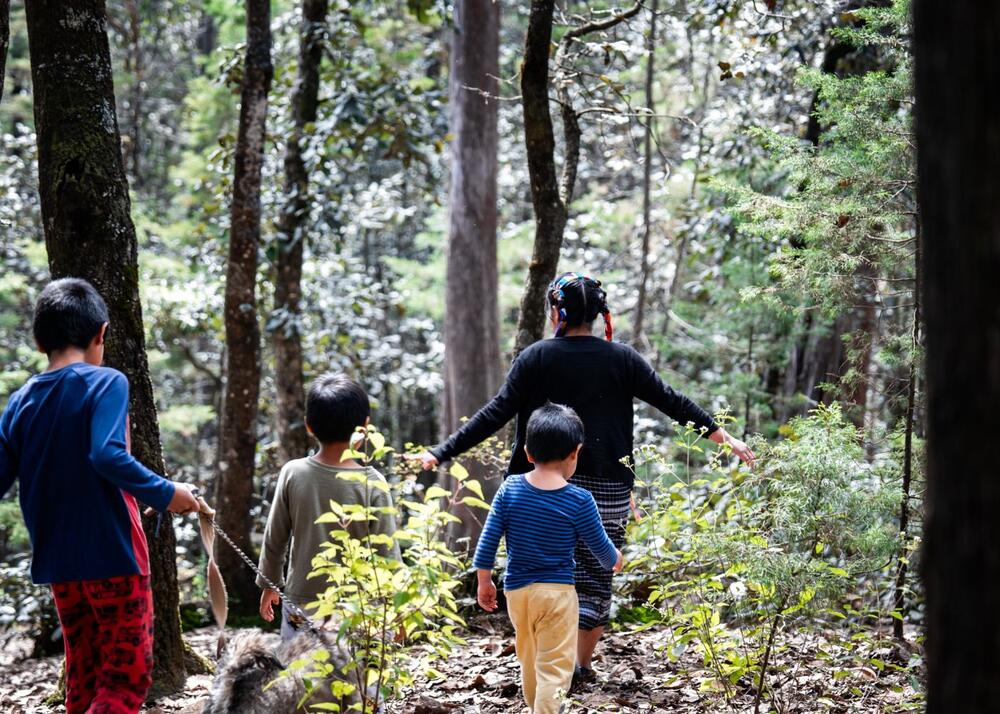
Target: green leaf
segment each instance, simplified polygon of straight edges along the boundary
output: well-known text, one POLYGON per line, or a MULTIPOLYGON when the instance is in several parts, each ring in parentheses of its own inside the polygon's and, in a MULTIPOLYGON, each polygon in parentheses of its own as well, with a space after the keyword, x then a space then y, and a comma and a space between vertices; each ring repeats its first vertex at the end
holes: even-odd
POLYGON ((481 499, 486 500, 480 483, 476 480, 471 479, 463 483, 464 487, 475 494, 481 499))
POLYGON ((425 503, 438 498, 451 498, 452 493, 441 487, 436 485, 432 485, 427 490, 425 496, 425 503))
POLYGON ((483 500, 472 496, 467 496, 462 498, 460 502, 465 505, 473 506, 487 510, 490 510, 490 505, 483 500))
POLYGON ((455 462, 450 466, 449 472, 457 481, 462 482, 466 480, 469 476, 467 469, 459 463, 455 462))
POLYGON ((379 450, 385 447, 385 438, 379 431, 370 431, 368 434, 368 440, 375 450, 379 450))

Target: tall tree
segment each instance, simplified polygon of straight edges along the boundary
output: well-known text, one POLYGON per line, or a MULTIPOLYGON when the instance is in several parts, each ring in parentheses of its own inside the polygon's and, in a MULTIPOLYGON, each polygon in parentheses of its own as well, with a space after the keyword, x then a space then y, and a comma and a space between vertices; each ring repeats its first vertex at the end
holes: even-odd
POLYGON ((305 426, 305 403, 303 379, 303 356, 300 328, 301 311, 300 306, 304 247, 309 215, 309 171, 303 155, 303 143, 306 139, 307 125, 315 122, 317 115, 321 63, 329 0, 303 0, 298 70, 291 100, 293 126, 286 148, 284 163, 285 177, 284 190, 285 202, 278 222, 275 273, 275 307, 268 325, 275 355, 279 454, 282 463, 304 456, 308 453, 309 439, 305 426))
MULTIPOLYGON (((146 466, 162 474, 164 469, 155 404, 148 369, 138 285, 137 246, 117 121, 104 1, 84 0, 70 4, 54 0, 34 0, 26 4, 38 151, 38 181, 49 266, 53 277, 78 276, 93 282, 108 303, 111 325, 105 356, 107 364, 125 372, 130 384, 131 441, 133 453, 146 466)), ((185 676, 180 627, 174 532, 169 514, 164 514, 162 525, 155 529, 156 518, 143 519, 149 543, 156 615, 154 643, 154 681, 158 691, 172 691, 183 687, 185 676)))
MULTIPOLYGON (((229 246, 224 306, 226 341, 226 385, 220 442, 220 461, 215 494, 220 525, 244 552, 251 554, 251 504, 255 466, 257 422, 261 367, 260 362, 260 333, 256 301, 256 287, 261 229, 261 182, 269 91, 273 73, 271 57, 270 0, 245 0, 247 42, 243 71, 239 122, 234 161, 234 175, 229 246)), ((251 574, 233 548, 222 548, 218 554, 219 567, 228 585, 234 609, 241 612, 253 612, 257 593, 251 574)))
POLYGON ((519 352, 542 337, 545 323, 545 289, 555 276, 567 217, 566 203, 560 193, 555 163, 555 141, 549 105, 549 58, 552 36, 554 0, 532 0, 521 73, 523 117, 532 200, 535 216, 535 235, 532 256, 520 307, 515 350, 519 352))
MULTIPOLYGON (((463 417, 468 417, 489 400, 499 385, 500 367, 497 256, 497 140, 500 4, 494 0, 459 0, 455 3, 450 62, 451 181, 449 199, 449 235, 447 259, 444 388, 442 430, 447 435, 457 430, 463 417)), ((456 525, 455 534, 475 539, 479 530, 475 514, 463 506, 458 513, 463 523, 456 525)), ((472 474, 481 480, 489 500, 496 491, 496 480, 481 479, 483 474, 472 474)))
POLYGON ((992 624, 992 605, 1000 600, 1000 552, 996 547, 996 515, 1000 509, 1000 489, 993 440, 1000 429, 1000 295, 995 280, 1000 268, 1000 180, 995 167, 1000 158, 1000 107, 993 87, 1000 85, 1000 3, 955 4, 945 9, 931 0, 914 1, 914 34, 918 191, 923 242, 923 305, 926 329, 927 457, 928 493, 925 562, 927 613, 928 714, 995 712, 1000 695, 1000 630, 992 624))
POLYGON ((582 132, 570 89, 575 78, 569 66, 569 57, 577 41, 589 34, 608 30, 637 14, 643 8, 640 0, 624 12, 613 11, 610 18, 583 24, 566 31, 560 40, 555 58, 556 92, 563 128, 564 159, 561 171, 557 171, 555 160, 555 139, 549 105, 549 60, 553 28, 554 0, 532 0, 521 73, 522 102, 526 149, 535 222, 533 251, 520 307, 515 348, 516 354, 542 337, 545 325, 545 290, 555 276, 576 180, 582 132))

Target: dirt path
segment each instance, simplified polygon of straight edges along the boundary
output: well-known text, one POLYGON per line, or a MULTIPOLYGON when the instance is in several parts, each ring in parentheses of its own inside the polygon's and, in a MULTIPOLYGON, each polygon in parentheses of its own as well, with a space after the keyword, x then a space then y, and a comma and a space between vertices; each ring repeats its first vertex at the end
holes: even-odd
MULTIPOLYGON (((841 714, 881 714, 922 710, 922 699, 914 687, 919 685, 920 668, 909 648, 902 649, 885 640, 848 649, 832 641, 813 635, 798 642, 793 638, 778 656, 779 671, 771 680, 781 708, 764 703, 760 711, 799 714, 830 712, 841 714)), ((668 712, 672 714, 729 713, 748 714, 753 711, 750 682, 741 680, 730 686, 730 700, 697 653, 689 650, 673 663, 666 654, 672 646, 667 630, 655 628, 640 632, 613 632, 603 641, 596 664, 602 681, 573 696, 572 712, 668 712)), ((467 639, 467 646, 453 652, 449 660, 433 665, 443 676, 432 679, 420 676, 415 689, 387 706, 388 714, 520 714, 525 711, 519 692, 519 674, 511 637, 503 617, 478 619, 467 639)), ((65 712, 63 707, 48 708, 42 703, 57 682, 61 658, 25 660, 22 645, 10 643, 0 655, 0 713, 65 712)), ((150 703, 143 711, 149 714, 195 714, 204 704, 211 678, 203 675, 189 677, 185 691, 150 703)), ((214 631, 206 628, 186 635, 196 649, 208 656, 214 649, 214 631)))

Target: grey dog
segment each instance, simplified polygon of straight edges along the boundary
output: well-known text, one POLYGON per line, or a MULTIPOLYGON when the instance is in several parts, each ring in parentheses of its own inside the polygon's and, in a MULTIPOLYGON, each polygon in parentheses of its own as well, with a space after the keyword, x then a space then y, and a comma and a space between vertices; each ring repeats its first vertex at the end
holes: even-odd
MULTIPOLYGON (((288 665, 321 649, 321 645, 315 637, 304 633, 285 643, 276 635, 255 631, 238 633, 227 645, 220 660, 210 691, 210 700, 201 714, 291 714, 308 711, 309 705, 319 703, 339 703, 342 711, 351 711, 350 706, 360 704, 361 698, 358 690, 336 702, 328 683, 316 682, 314 693, 299 707, 307 691, 301 670, 288 670, 288 665)), ((351 662, 344 648, 331 647, 329 661, 339 673, 351 662)), ((349 682, 350 675, 337 674, 338 678, 349 682)))

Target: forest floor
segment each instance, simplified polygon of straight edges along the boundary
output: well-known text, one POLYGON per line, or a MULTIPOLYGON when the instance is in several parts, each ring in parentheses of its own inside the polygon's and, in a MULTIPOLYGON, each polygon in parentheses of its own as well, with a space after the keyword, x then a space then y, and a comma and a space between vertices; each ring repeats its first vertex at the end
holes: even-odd
MULTIPOLYGON (((921 671, 912 643, 900 648, 889 639, 868 639, 848 645, 834 633, 811 632, 807 635, 787 637, 776 657, 777 673, 770 680, 775 700, 761 703, 760 712, 791 714, 835 713, 840 714, 879 714, 923 710, 921 671)), ((669 632, 661 627, 641 631, 615 630, 606 636, 594 661, 600 674, 599 682, 573 694, 571 712, 668 712, 672 714, 717 713, 751 714, 754 710, 752 689, 742 680, 731 686, 728 697, 698 653, 689 650, 673 663, 665 654, 672 645, 669 632)), ((514 655, 512 634, 503 616, 481 616, 470 624, 466 647, 456 649, 448 660, 434 665, 444 676, 431 681, 421 678, 401 699, 388 703, 388 714, 520 714, 526 710, 520 697, 518 664, 514 655)), ((65 712, 62 706, 51 708, 43 704, 58 679, 61 658, 23 659, 23 642, 13 641, 0 654, 0 713, 65 712)), ((146 714, 196 714, 206 701, 211 676, 190 676, 185 691, 149 703, 146 714)), ((214 650, 215 630, 207 627, 185 635, 194 648, 209 657, 214 650)))

